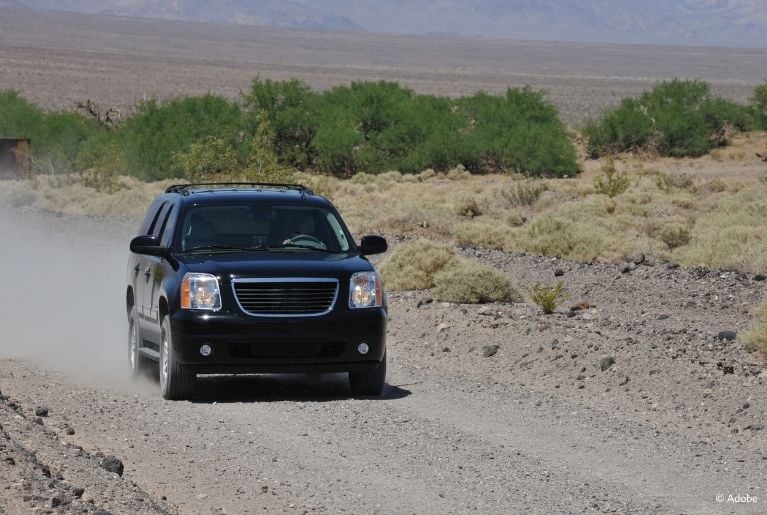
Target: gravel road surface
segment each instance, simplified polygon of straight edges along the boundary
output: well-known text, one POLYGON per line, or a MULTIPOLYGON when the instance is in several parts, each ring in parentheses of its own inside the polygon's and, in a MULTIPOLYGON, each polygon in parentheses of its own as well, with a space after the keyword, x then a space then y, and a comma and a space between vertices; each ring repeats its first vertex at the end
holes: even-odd
POLYGON ((324 513, 553 513, 558 512, 765 513, 767 468, 767 375, 762 357, 747 352, 737 335, 749 325, 749 310, 765 294, 762 278, 724 271, 672 268, 649 258, 637 265, 582 264, 534 256, 465 249, 466 253, 505 270, 521 286, 560 276, 573 298, 554 315, 544 317, 534 304, 463 306, 433 302, 426 291, 391 294, 388 385, 381 399, 349 399, 344 375, 205 377, 191 402, 163 402, 153 377, 132 384, 127 377, 127 329, 122 305, 127 244, 136 221, 57 217, 32 211, 2 211, 0 262, 5 273, 0 303, 0 513, 324 513))

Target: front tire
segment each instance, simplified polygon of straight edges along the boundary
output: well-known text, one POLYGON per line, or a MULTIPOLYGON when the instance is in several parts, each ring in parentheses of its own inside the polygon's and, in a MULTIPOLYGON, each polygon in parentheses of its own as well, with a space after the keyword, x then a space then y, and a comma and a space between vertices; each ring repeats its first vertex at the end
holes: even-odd
POLYGON ((187 367, 177 362, 173 348, 172 335, 169 318, 166 316, 162 322, 159 370, 161 393, 163 398, 169 400, 187 400, 192 397, 196 384, 196 374, 189 371, 187 367))
POLYGON ((129 371, 131 379, 135 380, 145 372, 147 367, 147 359, 140 353, 141 343, 141 338, 137 313, 134 305, 131 309, 128 320, 129 324, 128 334, 129 354, 129 371))
POLYGON ((380 363, 377 364, 375 368, 369 371, 361 372, 349 372, 349 379, 350 389, 353 396, 357 397, 380 396, 384 390, 386 371, 386 352, 380 363))

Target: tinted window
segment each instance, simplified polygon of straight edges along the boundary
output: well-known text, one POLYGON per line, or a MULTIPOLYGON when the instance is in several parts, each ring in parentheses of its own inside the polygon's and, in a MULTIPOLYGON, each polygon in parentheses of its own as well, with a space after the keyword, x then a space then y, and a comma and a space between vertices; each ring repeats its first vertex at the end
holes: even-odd
POLYGON ((294 205, 235 205, 198 206, 189 210, 184 217, 177 245, 184 251, 195 248, 208 246, 253 247, 264 247, 299 246, 334 252, 347 252, 350 248, 349 239, 336 215, 325 208, 294 205))

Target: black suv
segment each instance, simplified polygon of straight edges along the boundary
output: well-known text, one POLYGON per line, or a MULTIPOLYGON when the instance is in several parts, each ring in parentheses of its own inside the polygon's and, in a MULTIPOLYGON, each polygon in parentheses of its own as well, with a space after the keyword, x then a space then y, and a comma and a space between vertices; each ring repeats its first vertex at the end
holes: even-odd
POLYGON ((387 242, 379 236, 365 236, 357 246, 332 202, 299 185, 245 184, 192 184, 171 186, 150 205, 137 237, 131 240, 127 279, 126 304, 129 322, 129 349, 131 373, 135 377, 152 362, 159 362, 161 392, 165 399, 187 399, 193 395, 197 374, 256 373, 348 372, 352 395, 377 396, 383 391, 386 369, 386 300, 379 275, 365 256, 387 251, 387 242))

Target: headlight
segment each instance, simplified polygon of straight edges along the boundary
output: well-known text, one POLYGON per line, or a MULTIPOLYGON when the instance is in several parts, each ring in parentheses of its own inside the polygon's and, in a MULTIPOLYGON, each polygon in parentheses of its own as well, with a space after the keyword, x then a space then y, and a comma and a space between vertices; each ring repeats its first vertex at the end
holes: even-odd
POLYGON ((221 299, 219 287, 216 277, 210 274, 198 273, 186 273, 181 284, 181 297, 180 301, 182 309, 219 310, 221 307, 221 299))
POLYGON ((358 308, 379 307, 383 305, 383 292, 382 285, 380 280, 375 272, 359 272, 352 275, 350 281, 349 304, 350 308, 358 308))

